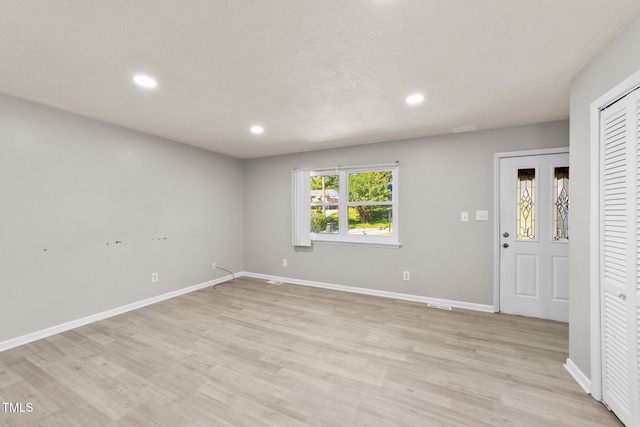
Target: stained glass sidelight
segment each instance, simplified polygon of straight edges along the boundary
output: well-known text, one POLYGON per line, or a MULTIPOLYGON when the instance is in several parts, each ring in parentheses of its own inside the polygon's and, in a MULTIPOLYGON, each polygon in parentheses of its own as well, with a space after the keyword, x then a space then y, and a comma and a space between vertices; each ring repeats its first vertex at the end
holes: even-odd
POLYGON ((527 240, 535 239, 535 169, 518 169, 517 202, 517 238, 527 240))
POLYGON ((556 167, 554 174, 554 228, 554 240, 569 240, 569 167, 556 167))

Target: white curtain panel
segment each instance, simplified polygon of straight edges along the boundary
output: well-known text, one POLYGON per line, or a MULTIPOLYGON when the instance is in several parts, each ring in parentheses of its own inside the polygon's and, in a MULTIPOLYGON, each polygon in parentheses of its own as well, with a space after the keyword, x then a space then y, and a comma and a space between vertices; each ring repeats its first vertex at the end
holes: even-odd
POLYGON ((310 171, 298 171, 294 170, 292 173, 292 220, 293 224, 292 235, 292 243, 294 246, 311 247, 310 218, 310 171))

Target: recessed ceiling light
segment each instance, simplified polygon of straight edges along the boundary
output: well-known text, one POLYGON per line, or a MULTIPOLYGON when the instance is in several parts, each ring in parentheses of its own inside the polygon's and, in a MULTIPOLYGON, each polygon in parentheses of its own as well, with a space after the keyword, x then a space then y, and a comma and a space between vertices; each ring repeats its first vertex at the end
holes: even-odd
POLYGON ((140 74, 133 76, 133 81, 138 85, 145 88, 151 89, 156 87, 157 85, 157 81, 153 78, 149 76, 140 74))
POLYGON ((406 102, 409 104, 414 105, 422 103, 424 100, 424 95, 420 94, 415 94, 411 95, 406 98, 406 102))
POLYGON ((261 134, 264 132, 264 128, 261 126, 255 125, 250 128, 250 131, 255 134, 261 134))

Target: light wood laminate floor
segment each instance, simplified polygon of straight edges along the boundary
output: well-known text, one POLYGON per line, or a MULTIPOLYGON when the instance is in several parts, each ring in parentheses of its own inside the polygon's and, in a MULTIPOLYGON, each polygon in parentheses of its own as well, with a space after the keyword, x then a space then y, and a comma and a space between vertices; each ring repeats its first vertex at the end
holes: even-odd
POLYGON ((205 289, 82 327, 0 353, 0 402, 32 403, 33 412, 15 413, 0 411, 0 425, 111 426, 479 426, 616 426, 620 423, 605 407, 585 394, 562 367, 568 353, 568 328, 566 324, 522 317, 460 310, 446 311, 428 308, 423 304, 294 285, 269 285, 262 281, 243 278, 231 283, 205 289))

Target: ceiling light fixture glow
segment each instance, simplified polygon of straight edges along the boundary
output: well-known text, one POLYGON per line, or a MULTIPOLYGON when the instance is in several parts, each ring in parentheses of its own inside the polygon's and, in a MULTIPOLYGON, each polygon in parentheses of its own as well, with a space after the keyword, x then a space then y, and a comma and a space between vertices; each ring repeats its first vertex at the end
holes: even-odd
POLYGON ((255 134, 261 134, 264 132, 264 128, 261 126, 255 125, 250 128, 250 131, 255 134))
POLYGON ((144 88, 151 89, 157 87, 157 81, 153 78, 149 76, 140 74, 133 76, 133 80, 137 85, 142 87, 144 88))
POLYGON ((421 94, 413 94, 415 95, 411 95, 406 98, 406 102, 411 105, 414 105, 419 104, 423 102, 425 97, 421 94))

